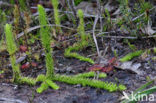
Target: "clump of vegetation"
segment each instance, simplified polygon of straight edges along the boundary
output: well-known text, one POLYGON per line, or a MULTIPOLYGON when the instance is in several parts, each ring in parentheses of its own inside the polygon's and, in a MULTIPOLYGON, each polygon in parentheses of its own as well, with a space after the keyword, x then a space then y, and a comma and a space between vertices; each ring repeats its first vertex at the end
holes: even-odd
POLYGON ((44 49, 45 54, 46 70, 47 70, 46 72, 46 76, 39 76, 39 78, 43 78, 44 79, 40 79, 38 80, 42 80, 43 84, 42 82, 41 87, 40 86, 37 90, 38 93, 40 93, 45 90, 48 89, 49 86, 55 89, 56 89, 57 85, 56 87, 56 84, 49 80, 54 77, 54 65, 52 55, 52 49, 50 45, 51 40, 50 33, 50 28, 46 25, 48 25, 46 17, 46 13, 44 9, 41 5, 38 5, 39 19, 41 27, 40 32, 41 37, 42 45, 44 49))
POLYGON ((59 4, 58 0, 51 0, 54 10, 54 15, 56 27, 57 32, 62 33, 62 31, 60 25, 60 19, 58 9, 58 4, 59 4))
POLYGON ((14 33, 17 34, 19 33, 19 26, 20 22, 19 24, 20 18, 20 13, 19 8, 16 4, 14 7, 14 13, 13 11, 14 17, 14 24, 15 26, 14 33))
MULTIPOLYGON (((105 82, 98 80, 87 79, 90 77, 93 77, 95 73, 93 72, 91 72, 80 74, 73 76, 68 76, 64 75, 54 74, 54 64, 52 54, 53 51, 50 44, 51 40, 50 33, 50 27, 46 25, 48 25, 48 24, 46 16, 46 13, 44 9, 41 5, 38 5, 39 18, 40 26, 41 26, 40 33, 42 45, 44 49, 45 54, 46 70, 46 75, 40 74, 36 79, 28 77, 22 77, 21 74, 18 63, 17 65, 16 62, 16 58, 15 54, 18 49, 17 48, 14 39, 11 25, 7 24, 6 24, 5 28, 6 40, 7 45, 7 49, 10 55, 10 60, 12 65, 13 71, 13 81, 20 84, 22 83, 26 83, 30 85, 35 85, 37 81, 38 82, 42 82, 41 85, 37 90, 38 93, 42 93, 42 92, 50 87, 56 90, 59 89, 59 86, 52 81, 57 81, 64 82, 70 84, 80 84, 83 86, 89 86, 97 88, 99 88, 107 90, 111 92, 119 90, 120 91, 124 90, 127 88, 125 86, 120 84, 118 85, 114 83, 110 82, 105 82)), ((80 35, 81 39, 81 40, 74 45, 68 48, 65 55, 69 56, 70 57, 74 57, 84 61, 87 61, 93 64, 94 64, 94 61, 89 58, 87 58, 83 57, 76 53, 70 53, 71 51, 76 50, 76 51, 81 50, 85 47, 88 46, 88 35, 86 35, 84 28, 83 14, 82 10, 78 10, 78 15, 80 19, 80 24, 78 28, 78 31, 80 35)), ((99 77, 103 78, 107 77, 105 73, 100 73, 99 77)))
POLYGON ((11 65, 12 65, 13 73, 13 82, 21 84, 22 83, 28 83, 30 85, 35 85, 36 81, 35 79, 26 77, 22 77, 21 74, 19 67, 19 66, 16 62, 16 56, 15 54, 18 49, 17 49, 15 41, 13 35, 12 30, 12 26, 8 24, 6 24, 5 27, 6 40, 7 46, 7 51, 9 52, 11 65))
POLYGON ((19 2, 21 10, 24 11, 25 11, 27 7, 26 4, 27 1, 25 0, 20 0, 17 2, 19 2))
POLYGON ((138 50, 140 51, 136 51, 128 54, 120 59, 121 63, 122 62, 128 61, 134 58, 135 57, 140 56, 143 52, 143 50, 138 50))
MULTIPOLYGON (((54 89, 59 89, 59 86, 56 85, 53 81, 53 80, 56 81, 64 82, 70 84, 82 84, 84 86, 91 86, 93 87, 105 89, 111 92, 118 90, 124 90, 127 88, 124 85, 120 86, 122 85, 117 86, 117 84, 112 83, 104 82, 97 80, 93 80, 87 79, 87 77, 91 77, 95 74, 93 72, 85 73, 86 74, 81 74, 74 76, 70 76, 54 74, 54 66, 52 56, 51 57, 52 49, 50 47, 50 43, 49 28, 43 27, 47 25, 46 16, 46 14, 44 8, 40 5, 38 5, 39 17, 40 23, 42 27, 41 29, 40 32, 41 36, 42 44, 44 48, 46 57, 46 67, 47 69, 46 76, 44 75, 40 75, 38 76, 36 81, 38 81, 43 82, 39 88, 37 90, 38 93, 42 93, 44 90, 48 89, 49 86, 54 89)), ((84 35, 81 35, 82 40, 86 39, 84 35)), ((105 77, 106 75, 102 73, 100 76, 101 77, 105 77)), ((85 28, 81 28, 81 30, 83 29, 85 28)), ((83 31, 82 33, 84 33, 83 31)))
POLYGON ((81 40, 77 42, 72 46, 70 46, 66 49, 65 50, 65 54, 64 52, 65 57, 73 57, 78 59, 82 61, 86 61, 92 64, 94 64, 94 61, 92 59, 84 57, 76 53, 72 53, 72 51, 76 51, 81 50, 88 46, 89 40, 89 34, 88 36, 85 32, 84 25, 84 19, 83 21, 84 15, 82 10, 78 10, 78 16, 80 20, 79 27, 78 28, 78 32, 80 35, 81 40))
POLYGON ((45 51, 45 56, 46 60, 45 58, 46 64, 47 72, 46 76, 49 78, 53 77, 54 74, 53 69, 54 69, 53 65, 54 65, 52 57, 52 49, 50 45, 51 38, 50 35, 50 28, 46 25, 48 25, 46 17, 46 13, 44 9, 41 5, 38 5, 39 19, 41 27, 40 32, 41 37, 42 45, 45 51))
POLYGON ((12 64, 13 74, 13 81, 17 83, 18 83, 20 78, 21 78, 20 72, 19 65, 16 64, 16 58, 15 54, 17 50, 17 49, 14 39, 12 31, 12 26, 8 24, 6 24, 5 29, 6 38, 7 48, 8 53, 9 51, 11 66, 12 64))

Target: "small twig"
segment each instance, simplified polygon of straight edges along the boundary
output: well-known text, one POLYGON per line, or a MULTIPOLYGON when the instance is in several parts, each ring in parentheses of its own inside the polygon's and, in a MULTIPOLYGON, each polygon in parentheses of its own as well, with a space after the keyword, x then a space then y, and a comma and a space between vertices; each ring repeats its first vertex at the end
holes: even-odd
POLYGON ((97 15, 94 21, 93 30, 93 37, 96 47, 98 55, 99 57, 100 55, 99 49, 97 41, 95 34, 95 30, 97 22, 99 18, 98 15, 97 15))
MULTIPOLYGON (((68 14, 73 14, 74 16, 73 12, 69 11, 65 11, 59 10, 57 11, 62 12, 68 14)), ((92 15, 84 13, 84 16, 87 17, 92 17, 96 18, 96 15, 92 15)), ((45 8, 45 11, 48 12, 53 10, 54 9, 45 8)), ((34 13, 33 16, 37 16, 38 15, 38 11, 37 13, 34 13)), ((37 9, 37 7, 36 7, 32 7, 30 8, 37 9)), ((102 18, 104 17, 99 16, 99 18, 103 19, 102 18)), ((113 20, 113 19, 112 18, 112 20, 113 20)))
MULTIPOLYGON (((125 36, 99 36, 102 37, 107 38, 111 38, 124 39, 138 39, 138 37, 125 36)), ((140 37, 143 39, 151 38, 155 38, 156 36, 156 35, 152 35, 154 36, 146 36, 140 37)))
MULTIPOLYGON (((67 29, 75 31, 74 29, 64 26, 60 25, 48 24, 50 25, 46 25, 52 27, 57 27, 57 26, 67 29)), ((37 29, 41 28, 41 26, 34 26, 36 27, 32 27, 27 30, 27 33, 31 32, 37 29)), ((22 33, 17 34, 17 39, 24 35, 24 32, 20 32, 22 33)))

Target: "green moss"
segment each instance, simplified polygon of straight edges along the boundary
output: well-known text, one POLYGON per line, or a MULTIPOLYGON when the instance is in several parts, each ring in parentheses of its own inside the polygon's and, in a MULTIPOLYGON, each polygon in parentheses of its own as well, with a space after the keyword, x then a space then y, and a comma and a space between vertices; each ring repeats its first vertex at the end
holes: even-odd
POLYGON ((86 61, 92 64, 94 64, 94 61, 92 59, 84 57, 76 53, 72 53, 72 51, 76 51, 81 50, 86 47, 88 46, 88 41, 89 43, 88 39, 89 41, 89 36, 85 33, 84 24, 84 20, 83 19, 84 15, 82 10, 78 10, 78 14, 80 21, 78 28, 78 33, 80 34, 81 40, 76 43, 72 46, 70 46, 66 49, 65 50, 65 54, 64 52, 65 57, 69 57, 72 58, 73 57, 79 59, 81 61, 86 61))
POLYGON ((122 62, 128 61, 134 58, 135 57, 139 56, 144 52, 141 50, 134 52, 128 54, 120 59, 121 63, 122 62))

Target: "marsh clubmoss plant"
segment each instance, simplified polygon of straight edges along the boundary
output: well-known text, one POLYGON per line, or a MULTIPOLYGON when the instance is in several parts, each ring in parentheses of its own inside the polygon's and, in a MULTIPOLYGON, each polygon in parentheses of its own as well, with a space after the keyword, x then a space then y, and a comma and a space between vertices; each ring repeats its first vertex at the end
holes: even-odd
POLYGON ((94 61, 92 59, 84 57, 76 53, 71 52, 74 51, 76 51, 81 50, 86 47, 87 47, 89 43, 88 42, 89 36, 85 33, 84 24, 84 15, 82 10, 78 10, 78 16, 80 20, 80 22, 78 28, 78 32, 80 35, 81 40, 77 42, 72 46, 70 46, 66 49, 65 50, 65 54, 64 52, 65 57, 69 57, 73 58, 71 57, 79 59, 81 61, 86 61, 92 64, 94 64, 94 61))
POLYGON ((134 58, 135 57, 140 56, 143 52, 143 50, 139 50, 128 54, 120 59, 121 62, 125 62, 130 60, 134 58))
POLYGON ((9 51, 11 66, 12 64, 13 74, 13 81, 17 83, 18 83, 20 78, 21 78, 20 72, 19 65, 16 64, 16 58, 15 54, 17 50, 17 49, 14 39, 12 31, 12 26, 8 24, 6 24, 5 27, 6 40, 7 48, 8 53, 9 51))
POLYGON ((12 64, 13 74, 13 82, 21 84, 24 83, 26 83, 30 85, 34 85, 36 84, 36 80, 32 78, 24 77, 22 77, 20 71, 19 66, 16 62, 16 58, 15 54, 17 50, 17 49, 13 36, 12 30, 12 26, 8 24, 6 24, 5 27, 6 40, 7 48, 8 53, 9 51, 11 66, 12 64))
POLYGON ((37 90, 37 92, 40 93, 47 89, 48 89, 49 86, 53 88, 54 89, 58 89, 59 87, 54 83, 50 80, 50 79, 54 77, 54 65, 52 55, 52 49, 50 45, 51 40, 50 33, 50 28, 46 25, 48 25, 46 17, 46 13, 44 9, 41 5, 38 5, 39 19, 40 24, 41 26, 40 33, 41 37, 42 45, 44 49, 45 54, 46 70, 47 70, 46 72, 46 76, 42 75, 37 78, 40 78, 36 80, 39 81, 43 82, 42 83, 41 85, 37 90))
POLYGON ((62 31, 60 25, 60 19, 59 15, 58 8, 59 1, 57 0, 51 0, 52 6, 53 4, 54 11, 54 15, 56 27, 56 31, 60 33, 62 33, 62 31))
POLYGON ((44 9, 41 5, 38 5, 39 18, 40 26, 41 26, 40 33, 41 37, 42 45, 44 49, 45 55, 45 59, 46 63, 47 73, 46 75, 48 78, 53 77, 54 73, 54 68, 53 64, 54 65, 52 57, 52 49, 50 45, 51 40, 50 33, 50 28, 46 25, 48 25, 46 17, 46 13, 44 9))
MULTIPOLYGON (((47 26, 48 22, 47 24, 46 14, 44 8, 40 5, 38 5, 39 19, 39 21, 41 26, 40 33, 41 37, 42 45, 44 49, 45 54, 46 68, 47 70, 45 75, 42 74, 38 75, 36 79, 27 77, 23 77, 21 76, 19 67, 16 63, 16 60, 15 53, 17 49, 13 36, 12 32, 11 28, 12 29, 11 25, 7 24, 6 24, 5 28, 7 47, 7 49, 10 55, 10 58, 13 70, 13 78, 14 82, 21 84, 26 83, 30 85, 34 85, 38 82, 41 82, 41 85, 37 90, 38 93, 42 93, 42 92, 50 87, 56 90, 59 89, 59 86, 52 81, 57 81, 64 82, 70 84, 80 84, 83 86, 89 86, 97 88, 99 88, 107 90, 111 92, 116 91, 121 91, 126 89, 126 87, 125 86, 120 84, 118 85, 114 83, 110 82, 105 82, 98 80, 87 79, 90 77, 92 77, 96 74, 93 72, 84 73, 73 76, 68 76, 64 75, 54 74, 54 65, 52 57, 52 49, 50 46, 50 28, 47 26)), ((76 48, 71 48, 71 50, 78 50, 83 48, 84 46, 84 45, 86 46, 85 42, 84 42, 82 41, 77 44, 76 43, 76 48), (80 48, 79 46, 80 44, 80 48)), ((103 78, 107 77, 105 73, 100 73, 99 77, 103 78)), ((86 39, 85 35, 83 35, 81 34, 81 40, 83 40, 85 41, 86 39)), ((83 57, 83 59, 90 60, 83 57)), ((78 27, 82 29, 81 30, 85 28, 78 27)), ((89 61, 92 63, 93 63, 93 61, 89 61)), ((83 33, 85 34, 85 32, 80 32, 83 33)), ((72 54, 77 55, 76 53, 74 54, 74 53, 72 54)))

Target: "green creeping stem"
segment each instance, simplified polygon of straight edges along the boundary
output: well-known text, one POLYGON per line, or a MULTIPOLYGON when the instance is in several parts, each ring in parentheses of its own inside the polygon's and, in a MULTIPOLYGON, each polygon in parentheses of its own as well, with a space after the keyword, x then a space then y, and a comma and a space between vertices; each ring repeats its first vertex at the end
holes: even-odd
POLYGON ((134 58, 135 57, 140 56, 143 52, 143 50, 138 50, 140 51, 133 52, 128 54, 120 59, 121 63, 122 62, 128 61, 134 58))
POLYGON ((57 0, 51 0, 52 6, 53 4, 54 12, 55 24, 57 25, 56 28, 57 32, 62 33, 62 31, 59 25, 60 25, 60 19, 59 15, 58 8, 59 1, 57 0))
POLYGON ((94 64, 94 61, 92 59, 84 57, 76 53, 72 53, 72 51, 76 51, 81 50, 86 47, 88 46, 88 38, 90 38, 86 35, 84 27, 84 20, 83 19, 84 15, 82 10, 78 10, 78 14, 80 21, 80 23, 78 28, 78 32, 80 35, 81 39, 82 40, 78 42, 72 46, 70 46, 66 49, 65 50, 65 54, 64 52, 65 57, 71 57, 72 58, 73 57, 79 59, 81 61, 86 61, 92 64, 94 64))
POLYGON ((123 85, 118 85, 111 82, 110 83, 101 81, 99 80, 93 80, 85 78, 80 78, 73 76, 60 75, 56 74, 54 78, 53 79, 53 80, 63 82, 74 85, 77 84, 81 84, 83 86, 91 86, 92 87, 104 89, 110 91, 108 92, 113 92, 118 90, 121 91, 126 89, 127 88, 123 85))
MULTIPOLYGON (((95 76, 95 72, 91 71, 92 72, 82 73, 74 76, 80 78, 85 78, 94 77, 95 76)), ((107 77, 106 73, 100 73, 99 76, 99 78, 103 78, 107 77)))
POLYGON ((59 85, 58 87, 57 84, 56 84, 52 81, 53 80, 48 78, 48 80, 46 76, 41 74, 41 75, 38 76, 36 80, 38 82, 42 82, 41 86, 39 88, 38 87, 36 91, 39 93, 41 93, 46 90, 49 88, 47 87, 50 87, 54 89, 55 90, 59 89, 59 85))

